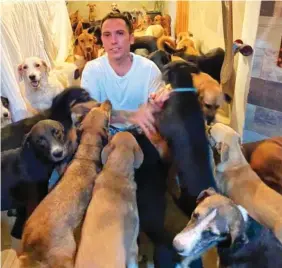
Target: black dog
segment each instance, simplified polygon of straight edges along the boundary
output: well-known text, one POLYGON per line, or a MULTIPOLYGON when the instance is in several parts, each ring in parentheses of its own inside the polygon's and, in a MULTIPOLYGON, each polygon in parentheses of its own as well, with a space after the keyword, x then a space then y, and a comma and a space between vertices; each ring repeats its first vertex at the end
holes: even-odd
POLYGON ((174 91, 169 99, 165 102, 163 111, 158 116, 159 131, 163 137, 167 139, 174 160, 178 169, 178 175, 180 183, 181 193, 180 199, 176 201, 180 208, 189 216, 195 208, 197 197, 201 191, 209 187, 215 187, 215 184, 209 158, 208 142, 206 136, 204 118, 195 89, 193 89, 193 83, 191 73, 199 73, 199 69, 196 65, 182 61, 175 61, 165 65, 163 74, 165 82, 170 83, 174 91))
POLYGON ((19 226, 13 229, 18 238, 21 234, 22 228, 26 218, 47 193, 48 189, 48 181, 55 166, 58 165, 74 151, 73 142, 64 130, 63 125, 56 121, 52 120, 42 120, 34 125, 31 130, 26 136, 22 145, 20 148, 10 150, 2 152, 1 157, 1 173, 2 177, 1 184, 1 211, 8 210, 16 208, 18 211, 15 226, 19 226))
POLYGON ((46 119, 50 119, 61 122, 64 126, 66 133, 70 129, 72 125, 71 112, 71 107, 77 103, 86 102, 92 100, 88 92, 81 88, 77 87, 71 87, 66 89, 60 94, 54 98, 51 108, 41 113, 30 118, 27 118, 14 123, 8 125, 1 130, 1 151, 18 148, 22 145, 24 135, 28 133, 35 124, 41 120, 46 119))
POLYGON ((130 47, 130 51, 133 52, 137 49, 147 49, 149 54, 157 50, 158 50, 157 43, 157 38, 152 36, 139 36, 141 37, 136 37, 134 38, 134 42, 130 47))
POLYGON ((155 63, 161 72, 163 72, 164 66, 171 62, 171 55, 167 53, 166 52, 161 50, 157 50, 149 54, 147 57, 149 59, 155 63))

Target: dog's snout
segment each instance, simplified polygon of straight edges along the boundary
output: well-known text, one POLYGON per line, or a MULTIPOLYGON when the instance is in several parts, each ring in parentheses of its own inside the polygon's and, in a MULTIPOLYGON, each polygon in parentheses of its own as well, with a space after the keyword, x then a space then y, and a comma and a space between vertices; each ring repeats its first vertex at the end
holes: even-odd
POLYGON ((63 150, 61 149, 57 149, 53 151, 52 154, 54 157, 58 158, 62 157, 63 153, 63 150))
POLYGON ((180 253, 184 251, 184 246, 181 241, 180 239, 175 238, 173 241, 173 245, 177 252, 180 253))
POLYGON ((35 75, 29 75, 30 80, 34 81, 36 77, 35 75))
POLYGON ((9 115, 7 112, 4 112, 3 115, 6 119, 9 115))
POLYGON ((85 49, 89 52, 93 51, 92 50, 92 47, 88 47, 85 49))

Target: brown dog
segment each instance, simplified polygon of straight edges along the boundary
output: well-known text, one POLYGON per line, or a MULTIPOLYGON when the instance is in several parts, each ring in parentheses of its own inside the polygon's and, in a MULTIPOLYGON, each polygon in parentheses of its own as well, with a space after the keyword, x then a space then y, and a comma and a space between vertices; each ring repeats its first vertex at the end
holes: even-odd
POLYGON ((73 159, 59 183, 40 204, 33 213, 27 222, 24 231, 22 243, 23 251, 19 258, 21 267, 74 267, 74 256, 76 249, 76 244, 74 235, 74 231, 80 225, 87 207, 91 198, 91 194, 96 176, 100 169, 100 155, 102 148, 102 141, 106 136, 106 130, 109 121, 111 108, 110 102, 106 101, 99 107, 93 108, 86 116, 81 125, 82 133, 80 143, 73 159))
POLYGON ((214 79, 209 75, 205 73, 201 72, 198 74, 192 74, 193 82, 194 87, 196 88, 199 96, 199 100, 204 114, 208 124, 209 124, 213 121, 214 121, 216 113, 219 107, 220 107, 224 100, 224 94, 223 94, 221 85, 214 79))
POLYGON ((267 185, 281 194, 282 194, 282 137, 274 137, 266 140, 254 143, 244 144, 242 145, 243 149, 243 153, 244 153, 252 168, 267 185), (249 157, 246 156, 249 155, 249 157))
POLYGON ((136 184, 134 180, 134 169, 139 168, 143 161, 144 156, 142 151, 133 135, 128 132, 120 132, 113 136, 112 141, 102 150, 102 160, 104 167, 102 171, 97 178, 93 192, 92 199, 88 207, 85 219, 83 223, 81 241, 78 250, 75 267, 79 268, 96 267, 118 268, 131 267, 137 267, 137 259, 138 253, 137 238, 139 231, 139 222, 138 211, 136 201, 136 184))
POLYGON ((87 4, 87 5, 89 8, 89 13, 88 20, 89 18, 89 23, 93 23, 95 22, 96 14, 95 10, 96 8, 96 4, 90 3, 87 4))

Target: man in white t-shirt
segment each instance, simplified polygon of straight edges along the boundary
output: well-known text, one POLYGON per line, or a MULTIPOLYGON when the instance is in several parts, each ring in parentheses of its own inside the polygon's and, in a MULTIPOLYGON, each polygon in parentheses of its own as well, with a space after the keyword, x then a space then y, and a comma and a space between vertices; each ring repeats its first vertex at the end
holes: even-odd
POLYGON ((168 166, 161 161, 158 153, 146 136, 155 131, 153 113, 158 111, 161 103, 168 97, 166 95, 161 99, 155 99, 152 103, 148 104, 148 98, 152 95, 160 88, 164 86, 161 73, 155 64, 149 60, 140 56, 130 53, 130 44, 133 44, 134 39, 132 26, 127 18, 121 14, 115 14, 109 13, 102 21, 101 25, 103 46, 107 54, 87 63, 82 74, 81 86, 87 90, 94 99, 101 102, 107 99, 111 101, 114 110, 112 118, 114 123, 112 127, 118 130, 124 130, 131 124, 138 125, 146 135, 140 134, 136 134, 135 136, 144 154, 144 161, 140 168, 136 170, 135 177, 137 184, 137 201, 139 212, 141 230, 145 232, 151 239, 155 246, 154 263, 156 267, 164 267, 169 268, 175 267, 176 263, 175 258, 176 254, 173 248, 172 243, 173 235, 168 233, 164 228, 166 180, 168 173, 168 166))

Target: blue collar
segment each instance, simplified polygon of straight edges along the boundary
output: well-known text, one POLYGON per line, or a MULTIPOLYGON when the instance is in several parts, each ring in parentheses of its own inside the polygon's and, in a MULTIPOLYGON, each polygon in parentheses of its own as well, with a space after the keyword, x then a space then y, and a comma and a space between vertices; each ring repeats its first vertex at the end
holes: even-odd
POLYGON ((195 92, 196 94, 196 88, 192 87, 188 87, 190 88, 177 88, 173 89, 173 92, 195 92))

